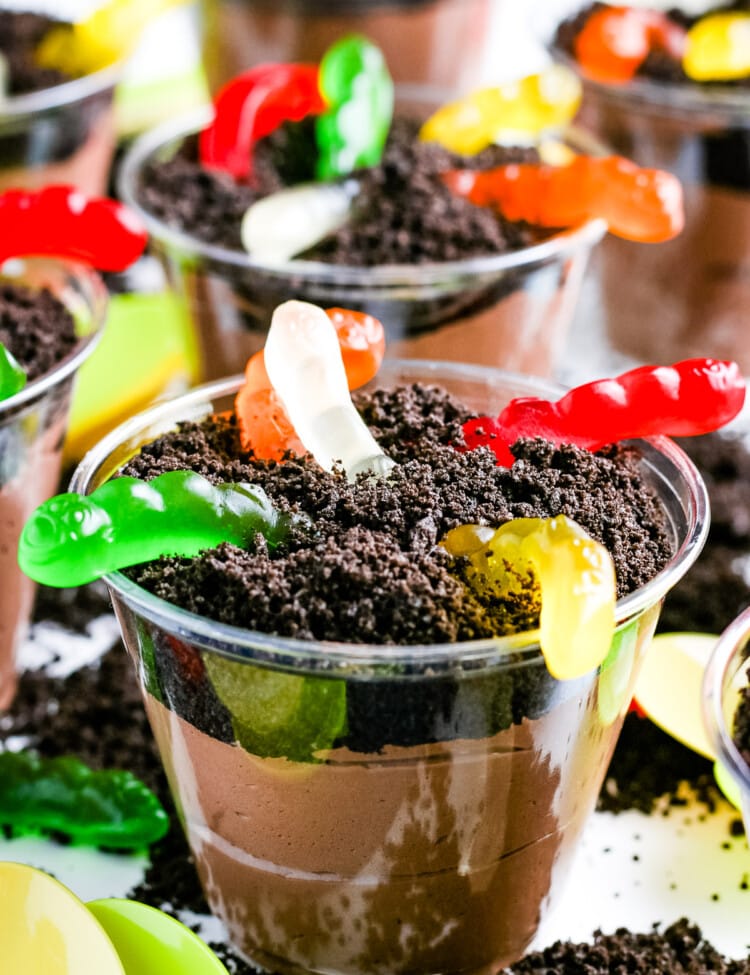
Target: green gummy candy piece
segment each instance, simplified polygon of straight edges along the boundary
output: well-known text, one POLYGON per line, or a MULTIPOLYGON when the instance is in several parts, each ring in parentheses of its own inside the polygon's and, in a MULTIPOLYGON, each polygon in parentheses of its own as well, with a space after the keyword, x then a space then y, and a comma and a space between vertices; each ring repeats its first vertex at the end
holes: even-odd
POLYGON ((329 180, 363 167, 374 166, 380 161, 392 120, 394 92, 392 80, 381 50, 363 36, 349 35, 337 41, 325 53, 320 64, 319 87, 330 105, 316 120, 316 138, 319 150, 316 173, 318 179, 329 180))
POLYGON ((318 754, 331 748, 333 743, 344 731, 346 724, 346 690, 344 681, 307 676, 299 676, 229 660, 208 652, 204 657, 207 671, 218 696, 230 712, 237 740, 246 750, 261 757, 285 757, 296 762, 315 762, 320 760, 318 754))
POLYGON ((27 377, 25 372, 14 357, 2 343, 0 343, 0 400, 6 399, 21 391, 26 385, 27 377))
POLYGON ((600 669, 597 704, 600 718, 605 726, 612 724, 628 704, 632 693, 631 678, 635 662, 639 629, 639 617, 614 633, 610 650, 600 669))
POLYGON ((19 834, 53 832, 68 835, 73 843, 116 849, 140 849, 160 839, 169 829, 169 818, 157 797, 132 773, 122 770, 92 770, 74 756, 43 758, 33 752, 1 752, 0 757, 0 822, 19 834))

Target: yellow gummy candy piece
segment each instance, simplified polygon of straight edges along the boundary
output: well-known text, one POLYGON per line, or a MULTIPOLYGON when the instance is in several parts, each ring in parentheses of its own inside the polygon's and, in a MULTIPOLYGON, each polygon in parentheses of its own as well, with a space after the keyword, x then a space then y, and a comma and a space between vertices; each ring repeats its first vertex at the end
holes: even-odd
POLYGON ((88 74, 104 68, 129 55, 137 43, 144 28, 153 18, 170 8, 182 4, 187 0, 112 0, 85 19, 74 24, 72 28, 64 27, 53 30, 44 39, 36 50, 36 61, 43 67, 54 68, 72 76, 88 74))
POLYGON ((437 142, 450 151, 463 155, 473 155, 500 139, 516 136, 522 139, 534 138, 546 131, 564 128, 576 114, 581 101, 582 88, 579 79, 571 70, 561 65, 553 65, 542 72, 493 87, 481 89, 439 108, 421 127, 420 139, 437 142))
POLYGON ((604 547, 593 539, 575 522, 564 515, 548 519, 525 518, 512 520, 494 531, 474 525, 460 526, 448 533, 441 543, 450 555, 467 557, 480 579, 484 578, 509 592, 520 574, 531 570, 539 585, 541 594, 540 643, 547 667, 553 677, 562 680, 578 677, 599 666, 608 654, 614 633, 616 590, 615 571, 610 555, 604 547))
POLYGON ((721 81, 742 78, 750 75, 750 13, 716 13, 702 18, 688 31, 682 67, 690 78, 697 81, 721 81))

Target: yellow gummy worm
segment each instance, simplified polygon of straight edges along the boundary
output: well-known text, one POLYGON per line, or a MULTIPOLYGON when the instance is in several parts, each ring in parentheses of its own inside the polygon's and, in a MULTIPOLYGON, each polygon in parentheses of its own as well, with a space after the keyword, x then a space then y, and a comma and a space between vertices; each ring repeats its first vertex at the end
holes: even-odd
POLYGON ((441 107, 423 125, 419 133, 422 140, 438 142, 450 151, 463 155, 473 155, 502 138, 504 133, 535 138, 545 131, 564 128, 574 117, 580 105, 582 90, 581 83, 574 73, 562 65, 553 65, 542 72, 489 88, 480 89, 441 107))
POLYGON ((101 69, 129 55, 136 45, 145 26, 158 15, 170 8, 183 4, 187 0, 111 0, 84 20, 74 24, 72 28, 64 27, 53 30, 44 39, 36 50, 36 61, 43 67, 54 68, 72 76, 85 75, 101 69))
POLYGON ((683 68, 690 78, 697 81, 726 81, 750 76, 750 13, 725 13, 711 14, 702 18, 688 31, 683 59, 683 68))
POLYGON ((518 574, 531 571, 539 584, 541 594, 540 645, 549 671, 556 679, 565 680, 581 676, 600 665, 609 651, 614 631, 616 590, 614 566, 607 550, 592 538, 575 522, 563 515, 548 519, 524 518, 513 520, 494 530, 475 525, 458 526, 445 536, 441 544, 453 557, 467 557, 478 576, 478 582, 489 581, 503 592, 517 587, 518 574))

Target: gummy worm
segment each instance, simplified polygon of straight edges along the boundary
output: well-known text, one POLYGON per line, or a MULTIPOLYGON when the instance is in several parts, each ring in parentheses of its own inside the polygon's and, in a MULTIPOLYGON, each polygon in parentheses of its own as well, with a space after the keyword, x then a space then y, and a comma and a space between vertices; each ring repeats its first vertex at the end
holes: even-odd
POLYGON ((597 380, 572 389, 556 402, 534 397, 523 397, 512 400, 496 419, 486 417, 472 418, 463 425, 465 440, 470 449, 484 445, 494 451, 499 464, 509 466, 514 462, 509 447, 520 437, 541 437, 556 443, 571 443, 591 451, 621 440, 657 435, 692 436, 716 430, 734 418, 743 407, 745 396, 745 382, 737 362, 699 358, 681 361, 671 366, 646 365, 626 372, 615 378, 597 380))
POLYGON ((19 544, 19 565, 28 576, 45 585, 61 587, 82 585, 110 572, 167 555, 190 557, 226 541, 245 548, 260 533, 273 548, 286 538, 292 519, 275 508, 261 488, 247 484, 214 484, 192 471, 172 471, 146 481, 132 477, 119 477, 103 484, 87 496, 70 493, 55 496, 38 507, 23 528, 19 544))
POLYGON ((541 594, 540 645, 549 671, 556 679, 565 680, 581 676, 601 664, 609 651, 614 631, 614 610, 616 599, 616 585, 614 567, 608 551, 585 532, 577 523, 563 515, 552 518, 519 518, 506 523, 495 531, 476 525, 464 525, 451 530, 440 543, 453 557, 467 557, 472 568, 471 584, 479 588, 491 584, 494 593, 505 594, 519 588, 519 577, 531 569, 539 585, 541 594))
POLYGON ((0 222, 3 232, 0 242, 0 262, 12 257, 35 255, 47 255, 78 260, 104 271, 123 271, 140 256, 146 246, 147 232, 134 213, 117 201, 87 196, 73 185, 50 185, 36 191, 20 189, 9 190, 0 195, 0 222))

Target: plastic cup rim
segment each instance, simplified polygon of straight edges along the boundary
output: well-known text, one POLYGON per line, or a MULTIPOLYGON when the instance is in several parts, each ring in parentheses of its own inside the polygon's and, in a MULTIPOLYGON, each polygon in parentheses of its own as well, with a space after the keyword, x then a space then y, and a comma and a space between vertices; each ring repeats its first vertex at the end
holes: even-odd
MULTIPOLYGON (((517 664, 519 654, 541 661, 537 629, 505 637, 444 644, 401 646, 301 640, 274 636, 217 622, 175 606, 139 587, 119 571, 104 575, 107 585, 141 615, 205 648, 235 659, 250 659, 249 649, 271 661, 299 663, 315 660, 338 666, 419 665, 459 663, 466 667, 485 665, 489 659, 498 662, 512 654, 517 664)), ((638 442, 646 443, 672 463, 687 484, 692 503, 686 518, 689 529, 665 567, 646 585, 617 601, 615 625, 619 627, 656 604, 697 559, 708 532, 709 516, 707 490, 693 463, 673 440, 659 436, 638 442)), ((122 423, 86 453, 71 477, 70 491, 86 494, 96 471, 118 447, 161 419, 194 419, 208 410, 199 410, 214 399, 235 393, 245 377, 238 375, 199 386, 175 400, 154 406, 122 423), (175 414, 175 405, 180 404, 179 415, 175 414)), ((566 389, 559 384, 497 368, 439 361, 392 359, 383 364, 422 373, 425 378, 458 377, 521 383, 532 394, 558 396, 566 389)))

